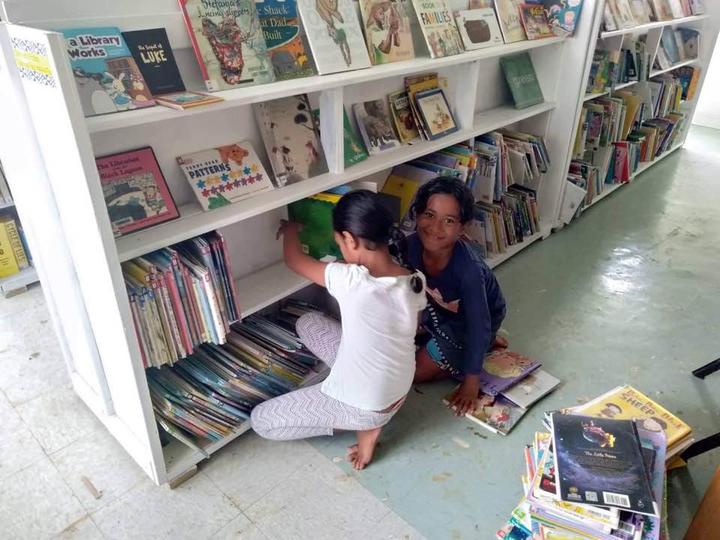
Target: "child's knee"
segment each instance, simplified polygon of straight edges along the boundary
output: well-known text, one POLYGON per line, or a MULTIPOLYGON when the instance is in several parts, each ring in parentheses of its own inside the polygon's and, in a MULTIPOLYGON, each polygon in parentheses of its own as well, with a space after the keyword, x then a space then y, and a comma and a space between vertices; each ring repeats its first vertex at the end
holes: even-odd
POLYGON ((256 405, 251 412, 251 416, 250 420, 252 429, 260 436, 264 438, 272 438, 269 436, 271 431, 270 418, 266 412, 264 404, 256 405))
POLYGON ((317 328, 319 327, 319 319, 323 317, 321 314, 314 312, 308 312, 299 317, 295 324, 297 334, 303 343, 307 343, 307 338, 315 333, 317 328))

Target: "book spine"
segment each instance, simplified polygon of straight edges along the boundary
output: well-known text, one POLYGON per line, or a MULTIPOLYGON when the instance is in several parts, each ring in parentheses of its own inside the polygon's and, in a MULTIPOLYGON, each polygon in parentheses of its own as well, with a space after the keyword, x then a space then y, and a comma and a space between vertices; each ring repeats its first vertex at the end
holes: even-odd
POLYGON ((169 267, 163 272, 166 288, 167 289, 177 330, 182 347, 184 352, 183 357, 192 352, 193 346, 189 334, 189 328, 180 296, 173 269, 169 267))
POLYGON ((221 246, 221 253, 224 260, 225 268, 230 290, 233 307, 234 317, 235 320, 240 320, 241 316, 241 310, 235 281, 233 276, 232 269, 228 255, 227 245, 224 236, 219 233, 217 233, 221 246))
POLYGON ((5 227, 0 225, 0 278, 10 276, 17 273, 20 269, 16 260, 12 246, 5 227))

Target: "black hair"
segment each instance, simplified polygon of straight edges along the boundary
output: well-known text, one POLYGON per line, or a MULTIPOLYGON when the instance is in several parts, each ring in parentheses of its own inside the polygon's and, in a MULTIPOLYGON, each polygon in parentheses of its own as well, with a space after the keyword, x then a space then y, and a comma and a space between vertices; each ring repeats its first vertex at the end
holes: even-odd
POLYGON ((469 187, 462 181, 457 178, 448 176, 439 176, 420 187, 416 195, 415 201, 411 208, 411 217, 415 219, 426 210, 430 197, 436 194, 445 194, 453 196, 457 200, 460 210, 460 221, 463 225, 473 219, 474 215, 474 197, 469 187))

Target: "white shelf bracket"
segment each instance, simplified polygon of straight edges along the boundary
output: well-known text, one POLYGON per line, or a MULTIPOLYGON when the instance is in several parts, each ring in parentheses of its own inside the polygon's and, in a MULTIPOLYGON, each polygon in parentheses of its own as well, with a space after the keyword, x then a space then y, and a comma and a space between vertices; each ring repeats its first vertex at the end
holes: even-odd
POLYGON ((457 125, 461 129, 469 129, 473 127, 477 96, 477 90, 479 81, 480 65, 479 60, 465 65, 459 66, 455 69, 459 70, 458 76, 454 79, 454 83, 452 89, 454 93, 454 114, 457 125))
POLYGON ((328 167, 330 173, 341 174, 344 172, 344 145, 343 108, 344 104, 343 95, 343 87, 321 91, 319 96, 320 116, 320 123, 321 139, 328 167))

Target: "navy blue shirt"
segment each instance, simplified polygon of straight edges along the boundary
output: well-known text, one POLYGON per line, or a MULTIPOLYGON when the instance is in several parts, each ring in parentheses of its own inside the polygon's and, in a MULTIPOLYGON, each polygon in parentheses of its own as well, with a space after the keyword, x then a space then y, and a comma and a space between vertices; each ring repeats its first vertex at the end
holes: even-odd
POLYGON ((479 248, 471 243, 461 240, 456 243, 449 262, 443 271, 437 276, 429 276, 424 267, 422 255, 424 249, 416 233, 407 237, 407 251, 408 263, 426 275, 429 305, 423 313, 422 324, 444 347, 451 348, 462 354, 462 373, 475 375, 481 371, 485 355, 492 346, 494 337, 506 314, 506 303, 499 285, 494 275, 483 259, 479 248))

